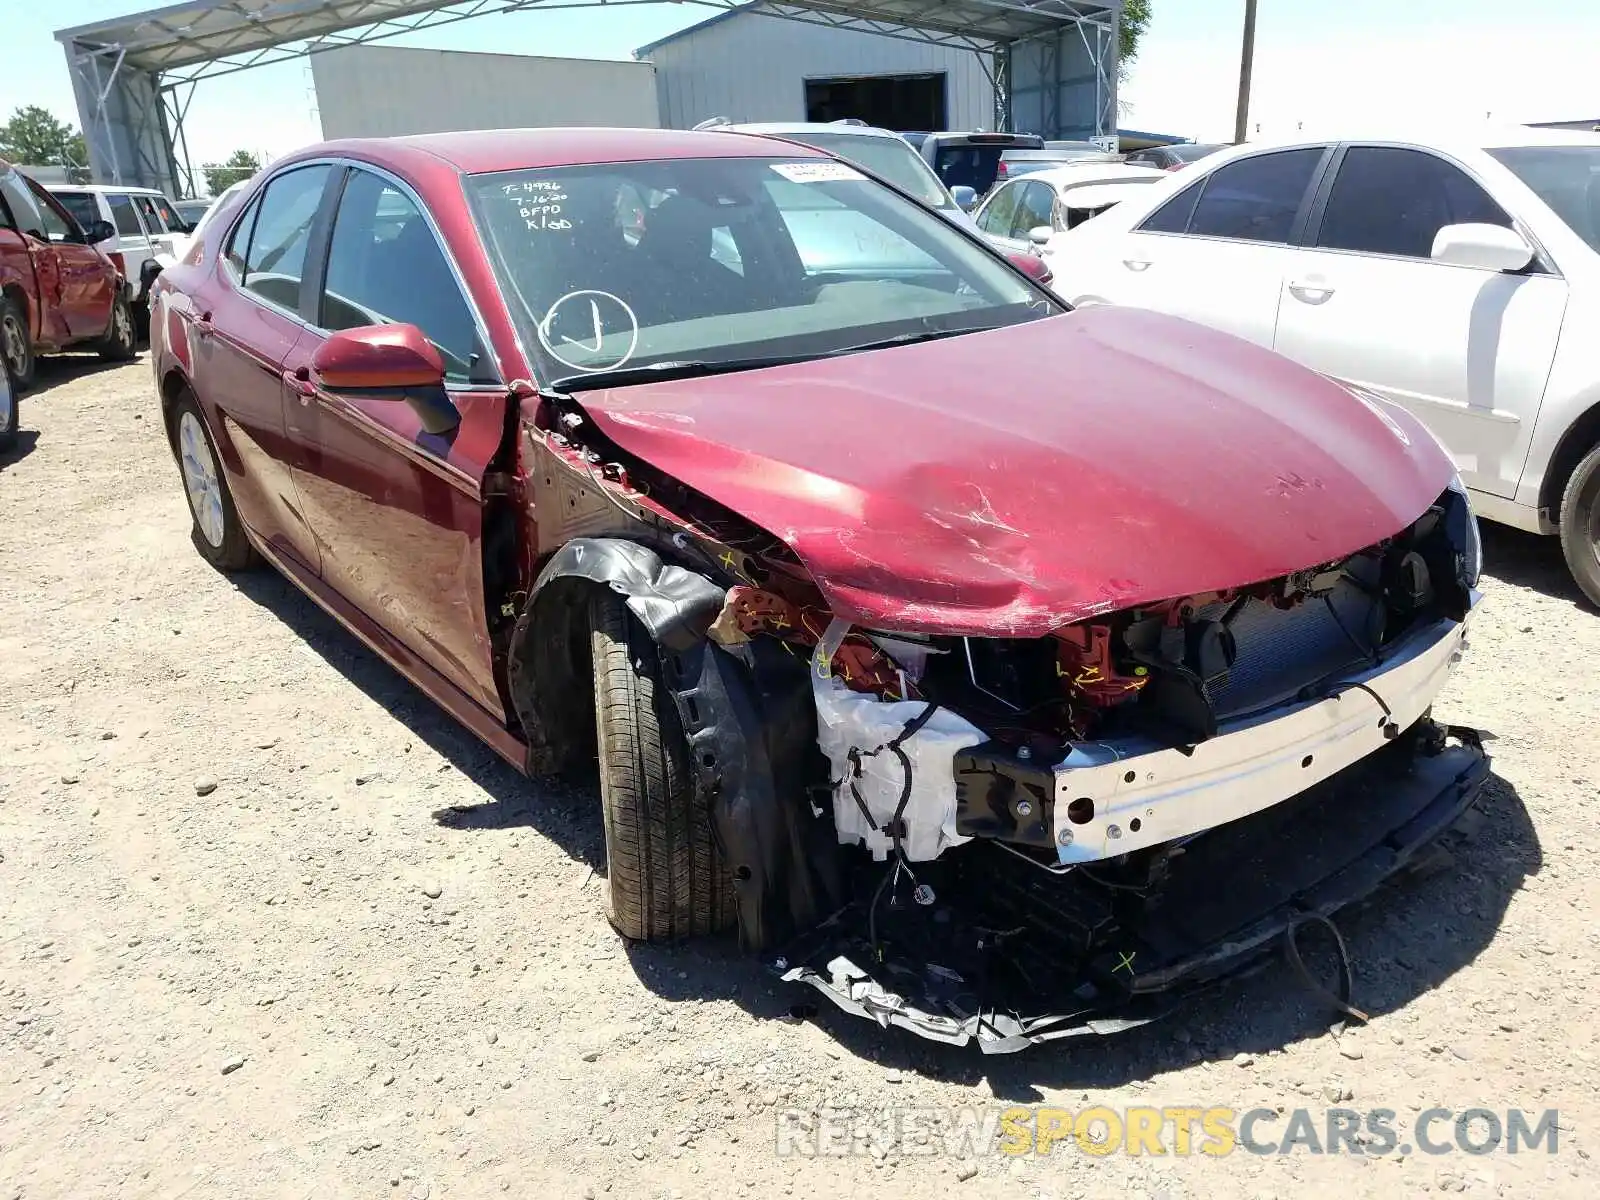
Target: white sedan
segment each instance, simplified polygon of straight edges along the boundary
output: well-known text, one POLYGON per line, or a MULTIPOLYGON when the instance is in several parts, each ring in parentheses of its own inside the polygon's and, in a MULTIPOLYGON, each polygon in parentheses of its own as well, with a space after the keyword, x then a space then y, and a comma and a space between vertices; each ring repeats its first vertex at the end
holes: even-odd
POLYGON ((1519 128, 1416 140, 1312 140, 1239 146, 1220 151, 1082 227, 1055 236, 1044 251, 1058 294, 1075 305, 1114 303, 1162 310, 1238 334, 1412 410, 1451 454, 1481 516, 1530 531, 1559 535, 1569 567, 1588 598, 1600 605, 1600 326, 1600 135, 1519 128))
POLYGON ((1169 179, 1169 173, 1155 167, 1135 166, 1113 161, 1083 160, 1017 176, 991 190, 973 218, 984 238, 1005 251, 1037 251, 1054 233, 1072 228, 1126 197, 1138 194, 1136 190, 1169 179))

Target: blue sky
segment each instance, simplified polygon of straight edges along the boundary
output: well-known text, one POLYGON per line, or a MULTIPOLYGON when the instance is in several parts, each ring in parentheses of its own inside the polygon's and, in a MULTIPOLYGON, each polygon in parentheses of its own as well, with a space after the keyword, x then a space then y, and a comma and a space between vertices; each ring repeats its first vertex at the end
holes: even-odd
MULTIPOLYGON (((1261 0, 1253 113, 1263 135, 1342 124, 1368 131, 1397 122, 1600 118, 1600 87, 1593 84, 1595 48, 1600 46, 1600 5, 1590 0, 1520 0, 1514 7, 1488 0, 1261 0)), ((1211 139, 1230 134, 1243 0, 1153 0, 1153 21, 1123 94, 1125 125, 1211 139)), ((692 4, 657 4, 620 9, 492 15, 397 39, 390 44, 563 56, 627 58, 634 48, 711 15, 715 11, 692 4)), ((196 161, 217 160, 241 146, 273 157, 319 137, 309 69, 301 59, 200 84, 190 111, 188 137, 196 161)), ((48 5, 11 0, 0 41, 0 114, 36 102, 77 123, 65 60, 52 31, 153 7, 151 0, 60 0, 48 5)))

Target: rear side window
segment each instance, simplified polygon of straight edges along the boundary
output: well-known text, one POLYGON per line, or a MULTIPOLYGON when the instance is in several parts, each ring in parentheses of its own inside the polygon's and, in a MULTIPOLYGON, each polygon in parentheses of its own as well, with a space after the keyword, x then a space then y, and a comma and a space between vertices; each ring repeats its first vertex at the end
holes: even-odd
POLYGON ((1429 259, 1437 232, 1446 225, 1467 222, 1512 227, 1511 218, 1472 178, 1455 165, 1427 152, 1402 148, 1366 146, 1349 148, 1344 157, 1325 210, 1316 243, 1321 248, 1429 259))
POLYGON ((290 170, 274 178, 236 228, 226 255, 240 278, 240 285, 291 311, 299 309, 299 290, 310 234, 321 200, 329 169, 325 164, 290 170))
POLYGON ((1208 176, 1186 230, 1192 235, 1271 243, 1288 242, 1293 230, 1294 220, 1325 152, 1320 146, 1259 155, 1229 163, 1208 176))
POLYGON ((1138 227, 1139 231, 1176 234, 1186 233, 1205 181, 1201 180, 1184 189, 1163 204, 1138 227))
POLYGON ((111 211, 112 219, 120 236, 143 237, 144 233, 131 197, 125 194, 110 194, 107 198, 111 211))

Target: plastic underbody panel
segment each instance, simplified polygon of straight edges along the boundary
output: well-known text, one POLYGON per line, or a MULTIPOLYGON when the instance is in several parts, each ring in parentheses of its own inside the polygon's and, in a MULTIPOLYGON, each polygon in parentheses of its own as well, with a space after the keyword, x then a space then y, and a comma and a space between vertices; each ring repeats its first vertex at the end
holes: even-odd
POLYGON ((1098 870, 1110 863, 1053 873, 989 841, 977 840, 886 884, 885 863, 864 863, 850 904, 797 941, 775 965, 782 979, 810 984, 846 1011, 953 1045, 975 1042, 987 1053, 1006 1053, 1054 1039, 1122 1030, 1157 1018, 1200 989, 1265 964, 1298 925, 1363 899, 1400 870, 1476 801, 1489 774, 1489 759, 1470 730, 1443 731, 1426 718, 1386 746, 1289 800, 1195 836, 1162 860, 1145 887, 1109 886, 1098 870))

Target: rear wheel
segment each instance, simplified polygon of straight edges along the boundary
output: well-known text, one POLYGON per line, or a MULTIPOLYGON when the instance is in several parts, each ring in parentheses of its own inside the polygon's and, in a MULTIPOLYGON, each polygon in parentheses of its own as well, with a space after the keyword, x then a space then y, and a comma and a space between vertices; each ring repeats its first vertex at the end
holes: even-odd
POLYGON ((102 360, 119 362, 134 359, 136 352, 136 338, 134 317, 129 301, 119 292, 114 301, 106 333, 96 345, 102 360))
POLYGON ((191 395, 178 400, 173 412, 173 438, 193 523, 191 541, 212 566, 227 572, 238 571, 254 565, 256 557, 237 514, 210 435, 198 406, 191 395))
POLYGON ((1600 446, 1596 446, 1576 467, 1566 486, 1562 500, 1559 524, 1560 540, 1569 570, 1591 603, 1600 607, 1600 446))
POLYGON ((664 941, 717 932, 734 921, 733 887, 714 835, 709 801, 694 784, 690 751, 670 692, 663 681, 657 648, 617 594, 608 589, 596 592, 590 606, 598 750, 608 876, 607 917, 619 932, 630 939, 664 941))
POLYGON ((22 306, 14 297, 0 297, 0 350, 11 373, 14 386, 19 389, 27 388, 34 380, 36 363, 26 313, 22 306))

